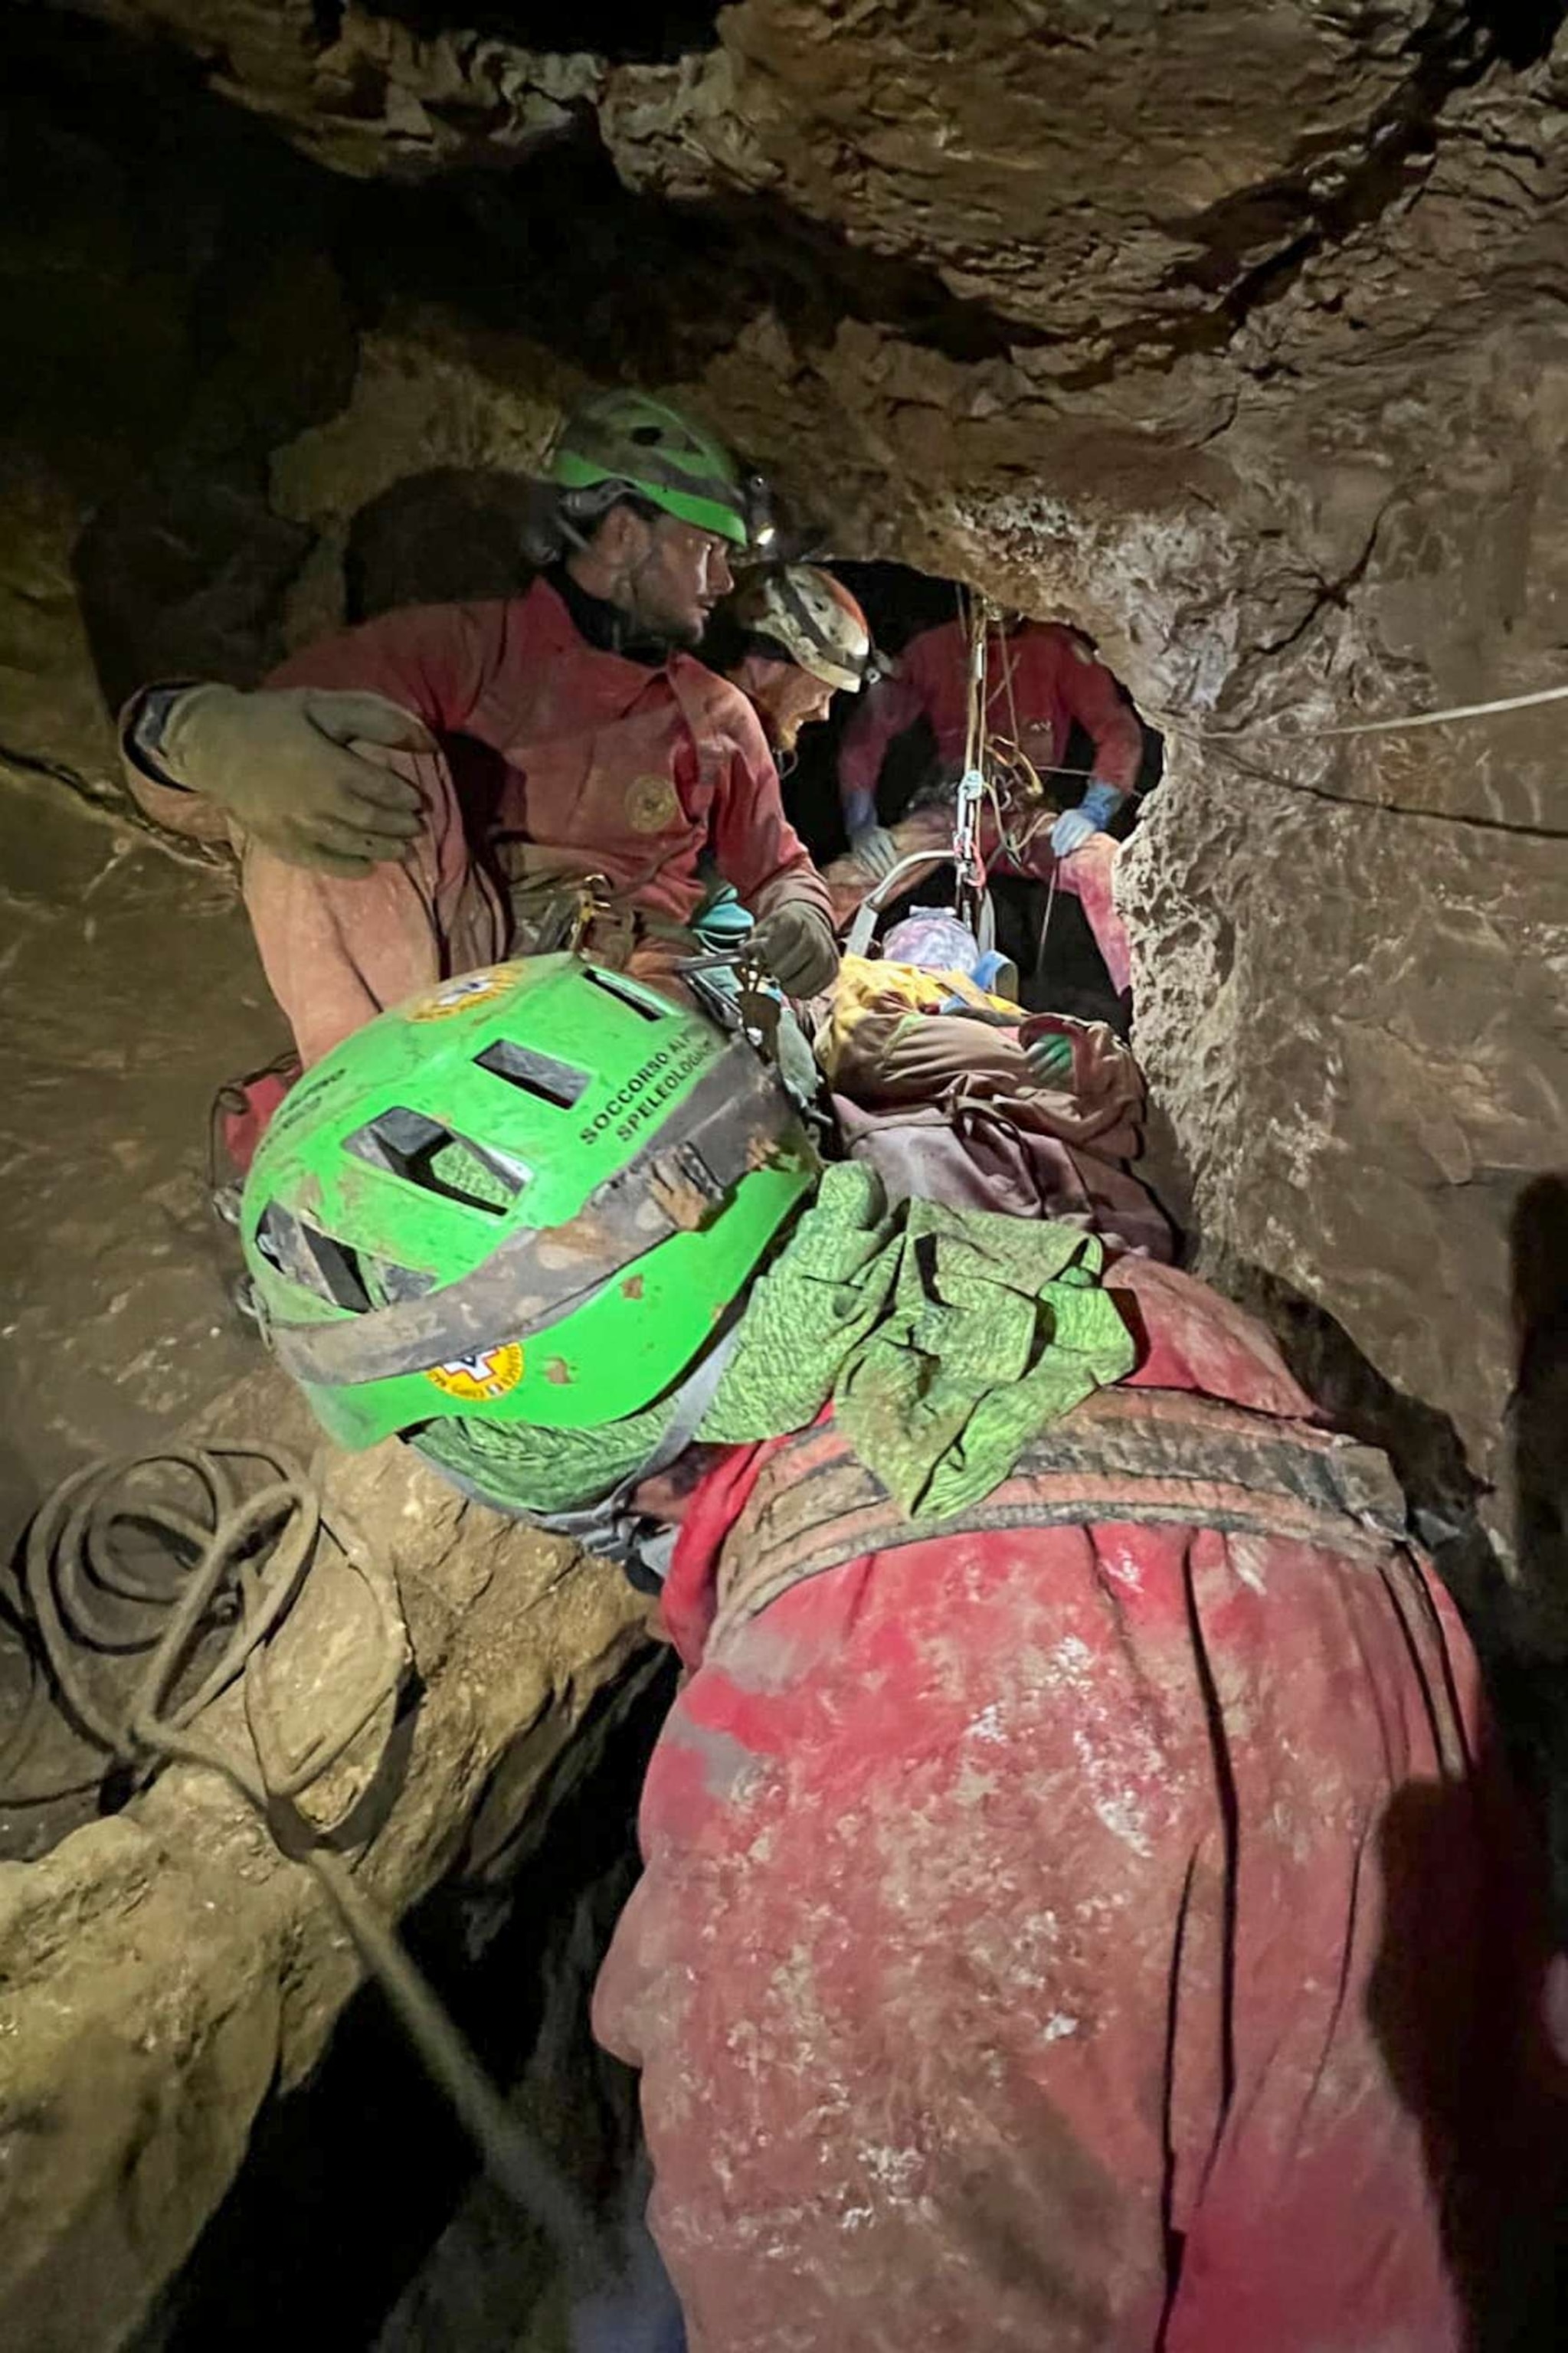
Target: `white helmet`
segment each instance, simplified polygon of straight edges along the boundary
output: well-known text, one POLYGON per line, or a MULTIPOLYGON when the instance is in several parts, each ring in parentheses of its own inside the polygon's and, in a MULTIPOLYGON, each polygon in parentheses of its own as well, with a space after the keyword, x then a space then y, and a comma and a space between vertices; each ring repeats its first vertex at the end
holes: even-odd
POLYGON ((858 691, 874 672, 874 651, 866 616, 854 596, 827 570, 812 565, 777 566, 752 575, 736 592, 730 607, 734 619, 752 637, 764 640, 784 658, 836 690, 858 691))

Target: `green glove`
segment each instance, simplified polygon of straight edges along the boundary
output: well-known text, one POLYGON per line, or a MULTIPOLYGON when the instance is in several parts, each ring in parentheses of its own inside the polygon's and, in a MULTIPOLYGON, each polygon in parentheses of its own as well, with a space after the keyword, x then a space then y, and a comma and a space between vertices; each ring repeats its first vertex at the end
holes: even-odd
POLYGON ((379 694, 307 689, 266 689, 247 692, 218 684, 192 688, 172 705, 159 738, 156 760, 174 782, 215 801, 251 838, 289 863, 346 877, 364 876, 376 861, 397 860, 422 828, 420 796, 414 785, 351 748, 355 743, 427 754, 438 748, 421 720, 379 694))
POLYGON ((758 961, 770 970, 787 995, 798 998, 812 996, 828 987, 837 971, 841 954, 829 916, 811 901, 792 900, 785 902, 758 925, 753 943, 758 961))
POLYGON ((1061 1033, 1052 1032, 1036 1037, 1024 1050, 1032 1075, 1043 1084, 1059 1086, 1071 1082, 1074 1068, 1074 1048, 1072 1039, 1061 1033))

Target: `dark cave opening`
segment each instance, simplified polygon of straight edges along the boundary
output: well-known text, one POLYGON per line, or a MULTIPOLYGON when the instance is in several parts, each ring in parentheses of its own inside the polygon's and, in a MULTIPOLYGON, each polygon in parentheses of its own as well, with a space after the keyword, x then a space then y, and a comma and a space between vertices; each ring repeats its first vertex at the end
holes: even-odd
MULTIPOLYGON (((237 2353, 270 2353, 281 2340, 402 2353, 565 2344, 558 2256, 547 2238, 489 2182, 444 2097, 428 2079, 378 1988, 368 1985, 350 2002, 322 2063, 303 2084, 268 2104, 240 2171, 182 2271, 132 2340, 132 2353, 203 2353, 219 2340, 237 2353)), ((641 2137, 634 2076, 594 2044, 587 2017, 595 1972, 637 1875, 635 1821, 641 1781, 676 1682, 669 1652, 651 1670, 646 1662, 585 1718, 509 1852, 473 1874, 461 1863, 405 1923, 406 1942, 481 2060, 569 2187, 608 2270, 626 2259, 628 2233, 641 2243, 641 2137)))
MULTIPOLYGON (((1107 1022, 1125 1036, 1129 1011, 1114 988, 1078 900, 1027 877, 1001 872, 991 878, 999 947, 1017 968, 1024 1004, 1107 1022)), ((962 584, 893 562, 834 561, 832 568, 862 602, 878 650, 895 664, 911 639, 963 614, 966 593, 962 584)), ((839 694, 824 722, 804 730, 785 776, 786 808, 820 864, 840 855, 847 844, 837 775, 840 748, 856 707, 854 697, 839 694)), ((895 823, 930 786, 937 748, 929 724, 921 717, 894 738, 887 749, 878 789, 878 815, 885 823, 895 823)), ((1053 806, 1066 807, 1077 799, 1090 772, 1094 747, 1086 731, 1075 722, 1063 754, 1063 765, 1075 773, 1044 780, 1053 806)), ((1161 738, 1140 719, 1144 745, 1135 799, 1113 820, 1112 832, 1125 839, 1135 828, 1143 797, 1158 785, 1164 765, 1161 738)), ((950 906, 953 895, 952 871, 942 869, 889 908, 888 923, 907 913, 911 902, 950 906)), ((721 628, 713 656, 722 665, 726 646, 721 628)), ((1086 650, 1093 641, 1076 632, 1086 650)))

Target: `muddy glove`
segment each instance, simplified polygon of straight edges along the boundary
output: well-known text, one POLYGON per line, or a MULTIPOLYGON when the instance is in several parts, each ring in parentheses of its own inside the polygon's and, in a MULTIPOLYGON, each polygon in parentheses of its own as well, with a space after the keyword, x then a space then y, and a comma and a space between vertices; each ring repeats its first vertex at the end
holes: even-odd
POLYGON ((1067 857, 1097 832, 1103 831, 1125 797, 1118 788, 1098 780, 1091 780, 1078 806, 1063 813, 1056 820, 1050 838, 1052 849, 1059 860, 1067 857))
POLYGON ((758 925, 752 944, 758 961, 771 972, 788 996, 800 999, 819 993, 831 984, 839 966, 840 950, 829 916, 813 902, 797 899, 785 902, 758 925))
POLYGON ((899 861, 901 853, 892 833, 877 822, 851 837, 849 849, 857 860, 876 881, 884 880, 899 861))
POLYGON ((855 791, 845 797, 845 817, 851 852, 876 881, 885 878, 898 861, 900 853, 893 836, 877 819, 874 797, 867 791, 855 791))
POLYGON ((364 876, 376 861, 398 859, 422 828, 421 802, 415 786, 348 748, 356 742, 414 752, 433 752, 435 743, 420 719, 376 693, 304 689, 262 689, 249 693, 219 684, 194 688, 175 702, 160 733, 156 759, 173 781, 214 801, 250 837, 287 862, 344 877, 364 876))
POLYGON ((1056 1032, 1048 1032, 1035 1038, 1024 1050, 1032 1076, 1043 1085, 1060 1087, 1070 1083, 1074 1070, 1074 1047, 1070 1038, 1056 1032))

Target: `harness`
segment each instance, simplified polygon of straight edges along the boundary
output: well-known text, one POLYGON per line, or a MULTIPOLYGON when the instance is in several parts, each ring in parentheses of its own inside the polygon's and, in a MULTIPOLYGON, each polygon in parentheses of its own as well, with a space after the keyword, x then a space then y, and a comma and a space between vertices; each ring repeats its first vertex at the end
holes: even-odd
POLYGON ((1180 1391, 1104 1389, 1042 1432, 1026 1449, 1011 1477, 975 1507, 942 1520, 908 1521, 830 1421, 787 1440, 767 1461, 719 1556, 717 1612, 707 1656, 716 1658, 749 1620, 794 1587, 856 1558, 939 1540, 1054 1526, 1113 1523, 1189 1526, 1306 1543, 1370 1565, 1406 1541, 1406 1504, 1385 1455, 1341 1435, 1180 1391))

